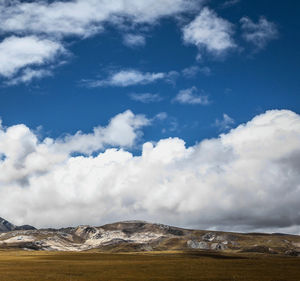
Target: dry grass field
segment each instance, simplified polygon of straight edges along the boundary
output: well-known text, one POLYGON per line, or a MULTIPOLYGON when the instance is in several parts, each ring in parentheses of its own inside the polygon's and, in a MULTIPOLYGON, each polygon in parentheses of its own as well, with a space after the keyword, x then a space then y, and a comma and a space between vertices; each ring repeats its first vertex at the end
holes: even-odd
POLYGON ((272 281, 300 281, 300 258, 277 256, 258 254, 225 254, 199 251, 183 252, 127 253, 96 253, 44 252, 9 251, 0 251, 0 281, 85 281, 108 280, 194 280, 217 281, 272 281))

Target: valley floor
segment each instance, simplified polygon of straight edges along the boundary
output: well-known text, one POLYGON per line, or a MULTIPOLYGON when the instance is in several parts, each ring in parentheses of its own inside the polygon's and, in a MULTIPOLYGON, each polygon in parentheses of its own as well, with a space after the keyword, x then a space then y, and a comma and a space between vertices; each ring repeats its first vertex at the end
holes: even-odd
POLYGON ((300 258, 295 257, 277 256, 258 254, 236 254, 198 251, 180 252, 122 253, 93 253, 83 252, 79 253, 61 252, 52 252, 4 251, 0 251, 0 281, 84 281, 113 280, 195 280, 218 281, 300 281, 300 258))

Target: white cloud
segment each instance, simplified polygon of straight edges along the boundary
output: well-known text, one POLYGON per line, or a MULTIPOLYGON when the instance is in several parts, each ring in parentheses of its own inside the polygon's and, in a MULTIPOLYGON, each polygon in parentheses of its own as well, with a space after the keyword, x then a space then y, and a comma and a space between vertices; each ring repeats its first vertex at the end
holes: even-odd
POLYGON ((35 79, 39 79, 47 76, 51 76, 52 74, 53 73, 49 70, 45 69, 37 69, 25 68, 18 76, 12 79, 9 80, 4 84, 9 85, 16 85, 22 83, 28 83, 35 79))
POLYGON ((189 67, 188 67, 182 70, 182 73, 184 77, 189 78, 193 78, 197 75, 200 70, 201 69, 197 66, 191 66, 189 67))
POLYGON ((123 41, 124 45, 128 46, 129 47, 137 47, 144 46, 146 43, 145 37, 141 35, 135 34, 125 34, 123 37, 123 41))
POLYGON ((243 38, 247 41, 255 45, 258 49, 262 49, 266 46, 268 42, 278 37, 278 31, 276 25, 272 22, 268 21, 265 17, 260 17, 258 22, 254 23, 251 19, 247 17, 243 17, 240 21, 242 25, 243 34, 243 38))
POLYGON ((185 43, 192 44, 196 45, 198 47, 200 54, 205 50, 210 53, 217 56, 224 54, 227 51, 236 47, 233 38, 232 40, 233 29, 233 25, 225 19, 221 18, 213 11, 206 7, 201 10, 199 15, 190 23, 183 28, 183 38, 185 43))
POLYGON ((210 76, 212 72, 210 68, 206 66, 199 68, 199 70, 202 74, 206 76, 210 76))
MULTIPOLYGON (((12 36, 4 39, 0 44, 0 75, 9 78, 13 77, 18 71, 25 67, 30 66, 42 66, 48 63, 53 61, 57 56, 65 51, 63 47, 60 43, 46 39, 42 39, 35 36, 20 37, 12 36)), ((26 77, 22 77, 27 81, 37 75, 37 73, 33 74, 28 72, 28 69, 25 74, 26 77)))
POLYGON ((239 2, 240 4, 240 0, 230 0, 226 1, 222 4, 221 5, 222 8, 228 8, 238 4, 239 2))
POLYGON ((109 22, 113 24, 121 21, 128 20, 134 23, 153 23, 163 17, 174 16, 180 13, 199 9, 199 5, 203 0, 163 0, 159 1, 155 0, 116 0, 112 1, 102 0, 84 0, 62 1, 34 1, 30 2, 14 1, 4 1, 0 1, 0 30, 3 32, 17 32, 21 34, 27 33, 48 34, 58 36, 66 36, 73 35, 87 37, 103 30, 103 24, 109 22))
POLYGON ((52 144, 57 151, 62 151, 65 153, 77 152, 87 154, 91 154, 96 151, 102 149, 106 146, 112 146, 131 147, 135 144, 137 139, 141 136, 142 133, 139 129, 145 126, 150 125, 150 121, 143 115, 135 115, 129 110, 117 115, 111 119, 107 127, 98 126, 93 129, 93 133, 85 134, 80 131, 73 135, 67 135, 62 139, 58 139, 52 144))
POLYGON ((38 226, 62 226, 84 224, 100 224, 111 221, 134 219, 143 219, 176 225, 233 230, 255 231, 256 229, 281 232, 287 229, 294 231, 300 230, 299 212, 300 188, 300 116, 288 110, 273 110, 257 116, 252 120, 215 139, 206 139, 191 147, 186 147, 183 140, 176 138, 163 139, 154 144, 148 142, 143 145, 142 155, 135 155, 124 150, 108 149, 93 156, 71 156, 63 153, 48 138, 39 142, 37 136, 24 125, 14 126, 0 129, 0 153, 6 154, 6 158, 0 161, 0 191, 2 216, 19 224, 28 223, 38 226))
POLYGON ((144 103, 147 103, 158 102, 162 100, 162 98, 159 94, 147 93, 132 93, 128 95, 132 100, 144 103))
POLYGON ((206 76, 210 76, 211 74, 211 69, 209 67, 205 66, 201 67, 197 66, 192 66, 184 69, 182 71, 183 76, 187 78, 194 78, 199 72, 204 75, 206 76))
POLYGON ((154 118, 152 119, 156 120, 160 120, 160 121, 164 120, 168 118, 168 114, 165 112, 161 112, 157 114, 156 114, 154 118))
POLYGON ((31 176, 38 175, 45 173, 53 168, 57 165, 62 165, 69 159, 71 154, 75 152, 80 154, 89 155, 110 146, 129 148, 133 147, 142 135, 141 127, 150 125, 151 121, 143 115, 135 115, 129 110, 112 118, 106 127, 99 126, 94 128, 93 133, 85 134, 80 131, 73 135, 68 135, 62 138, 55 139, 47 138, 40 142, 38 136, 26 126, 22 124, 13 126, 6 128, 0 127, 0 154, 5 155, 5 160, 0 163, 0 187, 7 184, 13 184, 17 183, 21 186, 28 184, 31 176))
MULTIPOLYGON (((146 25, 153 25, 162 18, 167 17, 173 17, 181 13, 194 11, 200 8, 202 0, 164 0, 160 1, 152 0, 117 0, 113 1, 101 0, 89 0, 47 1, 25 1, 13 0, 15 1, 2 0, 0 3, 0 31, 2 35, 7 36, 1 44, 0 57, 0 75, 10 77, 18 72, 18 70, 24 67, 30 67, 32 64, 37 65, 41 65, 55 58, 55 55, 63 50, 63 38, 70 36, 76 36, 81 38, 85 38, 103 31, 108 23, 118 28, 130 30, 133 32, 146 25), (14 37, 16 35, 24 37, 14 37), (11 64, 6 62, 11 60, 11 64)), ((50 71, 47 67, 42 69, 32 69, 9 80, 6 84, 11 85, 19 83, 29 83, 30 79, 39 78, 50 75, 50 71)), ((131 47, 136 46, 141 46, 145 44, 145 38, 140 35, 128 34, 124 36, 124 43, 131 47)))
POLYGON ((196 87, 192 87, 192 88, 185 89, 180 91, 173 100, 173 102, 177 102, 183 104, 195 104, 208 105, 210 102, 207 95, 203 95, 201 92, 199 95, 198 91, 199 92, 197 88, 196 87))
POLYGON ((233 118, 232 118, 228 115, 227 114, 223 114, 223 118, 222 120, 216 119, 214 125, 219 128, 220 131, 225 131, 229 129, 233 126, 235 122, 233 118))
POLYGON ((85 81, 85 84, 90 87, 100 87, 109 86, 124 87, 141 84, 142 85, 149 84, 155 82, 155 81, 164 79, 168 78, 168 74, 164 73, 151 73, 149 72, 143 73, 137 70, 131 69, 127 70, 120 70, 122 71, 112 73, 107 79, 103 80, 91 80, 85 81))

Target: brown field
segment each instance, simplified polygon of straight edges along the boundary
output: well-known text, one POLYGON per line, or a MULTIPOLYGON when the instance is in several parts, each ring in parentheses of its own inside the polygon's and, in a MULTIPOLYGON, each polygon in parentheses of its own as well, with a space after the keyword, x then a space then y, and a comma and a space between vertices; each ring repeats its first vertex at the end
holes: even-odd
POLYGON ((245 281, 300 281, 300 258, 287 257, 274 255, 252 254, 225 254, 199 251, 181 252, 131 253, 94 253, 38 252, 15 251, 0 251, 0 281, 85 281, 108 280, 190 280, 223 281, 236 281, 240 280, 245 281))

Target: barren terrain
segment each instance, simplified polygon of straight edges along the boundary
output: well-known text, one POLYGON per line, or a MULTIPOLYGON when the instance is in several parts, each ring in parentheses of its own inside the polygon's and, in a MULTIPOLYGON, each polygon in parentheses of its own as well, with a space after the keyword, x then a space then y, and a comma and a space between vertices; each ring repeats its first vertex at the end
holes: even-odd
POLYGON ((0 281, 44 281, 48 280, 55 281, 89 281, 112 280, 190 280, 225 281, 299 281, 300 271, 300 259, 295 257, 249 253, 235 254, 201 251, 169 252, 123 253, 107 253, 73 252, 0 251, 0 281))

